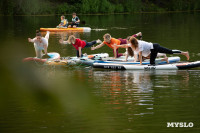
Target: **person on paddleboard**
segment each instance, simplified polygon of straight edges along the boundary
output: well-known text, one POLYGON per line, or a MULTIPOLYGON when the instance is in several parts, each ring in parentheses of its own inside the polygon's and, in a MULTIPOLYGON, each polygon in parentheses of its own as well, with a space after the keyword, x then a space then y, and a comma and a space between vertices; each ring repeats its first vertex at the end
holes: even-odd
POLYGON ((59 28, 63 28, 68 26, 68 22, 66 18, 65 20, 65 16, 63 14, 61 17, 61 23, 56 27, 59 28))
POLYGON ((36 37, 32 39, 30 38, 28 38, 28 42, 30 42, 34 43, 35 53, 36 51, 36 56, 37 58, 41 58, 43 57, 43 53, 42 51, 44 50, 45 55, 48 56, 47 53, 48 44, 49 36, 50 32, 48 30, 45 37, 42 37, 41 33, 40 33, 38 29, 36 32, 36 37))
POLYGON ((78 16, 76 16, 76 13, 73 13, 72 16, 72 21, 70 25, 67 27, 71 28, 74 27, 72 28, 78 27, 79 23, 80 25, 80 20, 78 16))
MULTIPOLYGON (((126 52, 124 53, 125 57, 125 60, 123 61, 127 61, 127 60, 129 56, 134 57, 134 62, 138 61, 138 55, 136 54, 134 54, 134 50, 130 47, 129 48, 130 43, 130 41, 129 41, 131 37, 132 36, 128 36, 126 40, 127 40, 127 44, 123 45, 119 45, 118 48, 126 48, 126 52), (128 43, 129 45, 127 45, 128 43)), ((165 58, 161 61, 167 61, 168 64, 168 62, 166 54, 162 53, 158 53, 157 57, 158 56, 159 57, 163 57, 165 58)), ((146 57, 142 56, 142 58, 143 60, 148 59, 150 59, 150 56, 146 57)))
MULTIPOLYGON (((151 65, 155 65, 155 60, 158 54, 158 53, 175 54, 179 54, 183 55, 187 57, 187 60, 189 60, 190 56, 189 58, 189 53, 187 52, 183 52, 179 50, 172 50, 161 46, 157 43, 152 43, 144 41, 138 40, 134 37, 131 37, 129 41, 130 41, 130 44, 123 45, 124 48, 125 47, 131 47, 133 50, 135 55, 139 55, 139 59, 141 66, 142 64, 142 56, 147 57, 149 56, 150 58, 150 63, 151 65)), ((122 47, 122 46, 114 45, 112 46, 117 48, 121 47, 122 47)), ((135 57, 135 61, 137 61, 137 56, 133 56, 135 57)), ((165 60, 168 62, 168 58, 166 56, 165 60)))
POLYGON ((77 39, 74 35, 70 35, 67 41, 64 41, 62 38, 59 42, 62 44, 72 44, 75 48, 77 51, 77 57, 82 57, 83 56, 82 53, 82 49, 85 48, 90 47, 95 44, 103 42, 100 40, 99 39, 94 41, 88 42, 86 40, 82 40, 78 38, 77 39))
MULTIPOLYGON (((112 38, 110 34, 106 33, 108 34, 106 34, 103 36, 104 40, 103 42, 95 47, 91 47, 91 50, 94 50, 99 48, 105 45, 105 44, 109 47, 113 49, 114 57, 115 58, 117 58, 123 55, 122 53, 118 53, 118 48, 115 48, 111 45, 117 44, 115 45, 120 45, 127 44, 127 39, 117 38, 119 39, 112 38)), ((142 33, 140 32, 138 33, 133 35, 131 35, 135 37, 142 36, 142 33)))

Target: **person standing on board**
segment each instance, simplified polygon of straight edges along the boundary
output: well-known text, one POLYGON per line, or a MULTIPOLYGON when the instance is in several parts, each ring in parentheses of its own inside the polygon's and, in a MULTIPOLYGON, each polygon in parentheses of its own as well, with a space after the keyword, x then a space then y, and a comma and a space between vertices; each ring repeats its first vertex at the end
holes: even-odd
POLYGON ((82 53, 82 49, 85 48, 90 47, 95 44, 103 42, 100 40, 99 39, 91 42, 87 42, 86 40, 82 40, 78 38, 77 39, 74 35, 70 35, 67 42, 66 40, 65 42, 62 38, 59 42, 62 44, 72 44, 75 48, 77 51, 77 57, 82 57, 83 56, 82 53))
POLYGON ((36 51, 36 57, 38 58, 42 58, 43 55, 42 50, 44 50, 45 55, 48 56, 47 53, 48 44, 49 36, 50 32, 48 30, 45 37, 42 37, 41 33, 40 33, 38 29, 36 32, 36 37, 32 39, 30 38, 28 38, 28 42, 30 42, 34 43, 35 53, 36 51))
MULTIPOLYGON (((127 39, 121 39, 123 38, 116 39, 111 37, 111 35, 107 33, 108 34, 106 34, 103 36, 104 40, 105 41, 95 47, 91 47, 91 50, 94 50, 99 48, 105 45, 105 44, 109 47, 113 49, 114 57, 115 58, 117 58, 123 55, 124 54, 118 53, 118 48, 111 46, 115 44, 118 45, 128 44, 127 43, 127 39)), ((134 37, 142 36, 142 34, 140 31, 139 33, 132 35, 134 37)))
MULTIPOLYGON (((177 50, 173 50, 163 47, 156 43, 152 43, 144 41, 138 40, 134 37, 131 37, 129 41, 130 41, 130 44, 123 45, 123 46, 114 45, 112 46, 117 48, 122 47, 131 47, 133 49, 134 53, 135 54, 139 54, 139 59, 141 66, 142 64, 142 56, 146 57, 150 56, 150 63, 151 65, 155 65, 155 60, 157 56, 158 53, 175 54, 179 54, 183 55, 187 57, 187 60, 189 60, 190 56, 189 58, 189 54, 188 52, 184 52, 177 50)), ((165 59, 168 63, 168 58, 166 58, 165 59)), ((134 59, 137 60, 137 58, 134 59)))
POLYGON ((71 28, 74 27, 72 28, 78 27, 78 26, 80 22, 80 20, 78 16, 76 16, 76 13, 73 13, 72 16, 72 24, 67 27, 71 28))
POLYGON ((59 28, 63 28, 68 26, 68 22, 66 18, 65 20, 65 16, 63 14, 61 17, 61 23, 56 27, 59 28))

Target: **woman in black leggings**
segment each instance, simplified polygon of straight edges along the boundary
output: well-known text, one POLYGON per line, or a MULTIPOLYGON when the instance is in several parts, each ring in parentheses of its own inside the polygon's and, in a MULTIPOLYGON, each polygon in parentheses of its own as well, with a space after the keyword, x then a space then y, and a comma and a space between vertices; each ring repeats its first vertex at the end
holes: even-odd
POLYGON ((151 43, 143 41, 138 40, 134 37, 131 37, 130 40, 131 45, 129 46, 135 51, 133 52, 139 54, 140 65, 141 63, 142 65, 142 56, 146 57, 150 55, 150 63, 151 65, 155 65, 155 60, 157 56, 158 53, 175 54, 179 54, 183 55, 187 57, 187 60, 189 60, 189 54, 188 52, 184 52, 177 50, 171 50, 161 46, 159 44, 155 43, 151 43))

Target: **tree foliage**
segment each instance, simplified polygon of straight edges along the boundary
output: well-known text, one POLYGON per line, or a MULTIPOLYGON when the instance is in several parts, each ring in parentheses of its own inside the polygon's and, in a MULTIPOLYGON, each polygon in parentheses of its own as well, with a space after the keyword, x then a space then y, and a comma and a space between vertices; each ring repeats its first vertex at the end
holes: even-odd
POLYGON ((70 14, 73 12, 88 14, 103 13, 113 13, 134 12, 141 12, 145 11, 147 12, 152 11, 156 12, 165 11, 181 11, 196 10, 200 10, 200 0, 1 0, 0 3, 0 14, 7 15, 31 15, 52 14, 70 14))

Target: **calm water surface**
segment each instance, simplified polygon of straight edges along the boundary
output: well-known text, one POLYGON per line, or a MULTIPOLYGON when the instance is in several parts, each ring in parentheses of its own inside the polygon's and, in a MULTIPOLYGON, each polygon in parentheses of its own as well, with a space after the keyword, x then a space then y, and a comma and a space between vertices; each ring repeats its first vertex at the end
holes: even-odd
MULTIPOLYGON (((0 133, 56 133, 60 132, 81 133, 122 133, 134 133, 157 132, 161 133, 170 132, 186 132, 195 133, 200 131, 200 69, 168 71, 120 71, 96 70, 90 67, 82 67, 84 66, 58 68, 52 67, 45 67, 38 64, 31 66, 22 63, 21 60, 26 57, 36 56, 32 43, 28 43, 27 38, 35 36, 35 30, 41 27, 55 27, 59 22, 59 16, 19 16, 17 17, 0 17, 0 40, 1 44, 0 48, 1 52, 0 65, 0 78, 1 83, 0 88, 0 133), (193 122, 194 127, 190 128, 167 128, 167 122, 193 122)), ((74 56, 76 52, 74 48, 70 45, 62 45, 58 42, 60 38, 67 38, 69 35, 74 34, 82 39, 90 41, 102 38, 105 33, 109 33, 116 38, 124 38, 140 31, 143 33, 143 40, 152 42, 156 42, 166 47, 190 52, 191 60, 200 60, 200 23, 200 13, 179 13, 175 14, 149 14, 117 15, 79 16, 81 20, 85 20, 87 26, 93 29, 90 33, 51 33, 49 43, 48 52, 57 52, 64 56, 74 56)), ((112 50, 105 46, 97 50, 83 49, 87 54, 107 52, 113 57, 112 50)), ((71 20, 71 15, 66 17, 71 20)), ((186 58, 181 56, 182 61, 186 58)), ((122 48, 120 52, 124 52, 122 48)))

